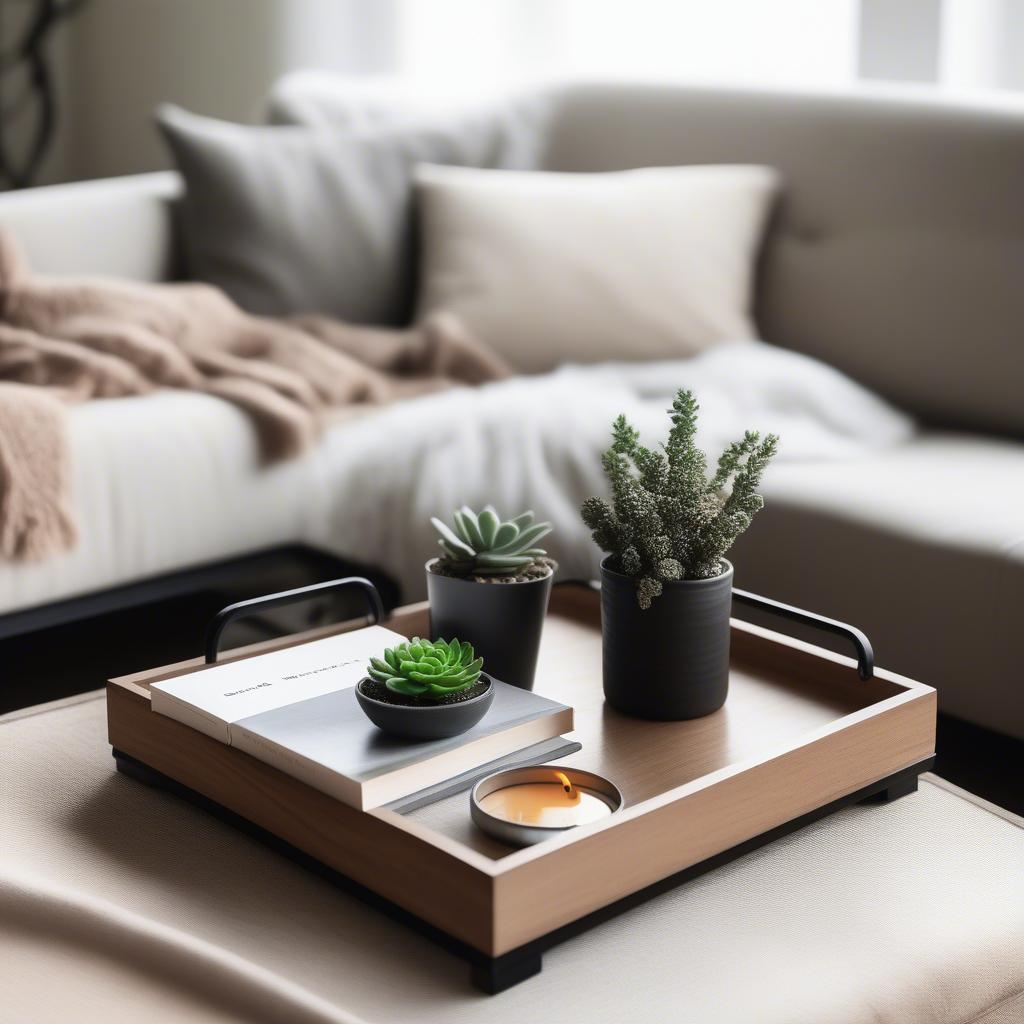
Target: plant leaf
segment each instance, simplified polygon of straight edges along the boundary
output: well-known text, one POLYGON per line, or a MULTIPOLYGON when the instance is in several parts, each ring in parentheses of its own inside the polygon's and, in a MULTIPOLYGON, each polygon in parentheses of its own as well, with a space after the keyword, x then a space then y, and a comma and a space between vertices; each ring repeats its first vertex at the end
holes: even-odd
POLYGON ((478 518, 475 512, 467 506, 464 505, 460 510, 462 514, 466 519, 467 527, 472 546, 475 550, 479 550, 485 546, 479 527, 478 518))
POLYGON ((431 681, 430 686, 432 691, 442 694, 448 694, 458 692, 467 688, 472 684, 457 678, 446 681, 431 681))
POLYGON ((472 535, 468 528, 467 518, 464 512, 456 510, 453 515, 455 526, 455 531, 459 537, 467 546, 472 547, 474 546, 472 535))
POLYGON ((519 529, 513 524, 507 522, 500 525, 495 535, 493 549, 496 550, 508 544, 517 542, 520 535, 519 529))
POLYGON ((520 537, 524 547, 530 546, 534 546, 538 541, 552 532, 554 526, 549 522, 540 522, 521 532, 520 537))
POLYGON ((510 553, 512 551, 518 552, 533 546, 535 542, 539 540, 551 532, 553 528, 551 524, 546 522, 536 524, 520 533, 513 543, 502 546, 495 546, 491 553, 498 554, 510 553))
POLYGON ((492 509, 488 507, 481 512, 478 517, 478 524, 484 543, 485 548, 489 549, 493 547, 496 534, 500 524, 498 516, 492 509))
POLYGON ((462 549, 456 549, 446 541, 442 539, 437 541, 444 551, 447 558, 456 563, 463 564, 467 564, 471 561, 471 557, 466 554, 462 549))
POLYGON ((429 686, 415 683, 405 678, 392 678, 387 681, 386 686, 389 690, 409 696, 420 696, 428 690, 429 686))
POLYGON ((407 678, 419 683, 431 685, 436 684, 441 685, 447 677, 439 677, 432 673, 423 671, 419 669, 414 669, 406 673, 407 678))
POLYGON ((442 521, 435 517, 431 517, 431 523, 441 535, 444 542, 456 551, 461 553, 462 557, 471 558, 476 554, 470 546, 466 544, 442 521))

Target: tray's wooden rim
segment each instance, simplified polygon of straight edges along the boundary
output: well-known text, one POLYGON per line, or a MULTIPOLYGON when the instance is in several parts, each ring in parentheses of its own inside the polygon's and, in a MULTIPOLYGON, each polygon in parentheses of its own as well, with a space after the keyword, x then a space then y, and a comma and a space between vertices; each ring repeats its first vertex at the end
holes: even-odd
MULTIPOLYGON (((874 678, 900 687, 902 692, 846 715, 753 758, 740 761, 636 803, 628 805, 609 818, 568 832, 538 845, 510 853, 498 859, 488 857, 450 837, 386 807, 372 808, 364 812, 495 879, 563 848, 592 839, 595 835, 622 825, 822 739, 845 731, 858 723, 889 713, 901 706, 935 693, 934 688, 899 674, 875 668, 874 678)), ((744 636, 792 650, 848 672, 856 672, 856 660, 753 623, 731 618, 734 638, 744 636)), ((359 628, 364 620, 351 620, 280 638, 262 641, 225 652, 221 662, 239 660, 359 628)), ((211 667, 199 657, 111 679, 108 685, 119 686, 149 701, 149 683, 211 667)), ((426 601, 396 608, 385 623, 423 613, 429 607, 426 601)), ((555 607, 548 614, 561 614, 555 607)), ((567 616, 572 617, 571 604, 567 616)))
POLYGON ((637 803, 623 807, 618 813, 606 819, 553 838, 544 843, 509 854, 496 862, 503 869, 494 873, 500 875, 554 852, 559 848, 583 841, 599 832, 619 826, 735 777, 827 737, 844 732, 856 724, 885 714, 922 697, 923 693, 908 691, 840 718, 828 725, 801 735, 791 742, 781 744, 758 756, 735 762, 718 770, 637 803))

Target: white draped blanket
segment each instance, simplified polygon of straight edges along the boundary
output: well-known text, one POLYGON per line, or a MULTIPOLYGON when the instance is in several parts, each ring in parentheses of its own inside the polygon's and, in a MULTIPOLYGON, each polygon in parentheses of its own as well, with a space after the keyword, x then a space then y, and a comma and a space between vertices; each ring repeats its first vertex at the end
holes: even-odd
POLYGON ((93 401, 71 410, 73 508, 80 535, 76 549, 36 565, 0 565, 0 613, 270 546, 303 541, 384 568, 400 582, 408 600, 423 596, 423 563, 438 551, 429 516, 448 517, 457 505, 493 503, 508 515, 529 507, 556 525, 548 547, 567 577, 594 575, 600 558, 577 514, 583 497, 604 491, 599 456, 608 443, 612 418, 623 411, 651 444, 666 437, 666 410, 677 387, 692 387, 702 405, 700 439, 714 461, 721 448, 748 428, 780 434, 778 461, 843 459, 908 440, 914 432, 912 421, 839 373, 811 359, 763 344, 746 342, 717 348, 689 361, 568 367, 554 373, 426 396, 358 414, 334 426, 311 453, 269 468, 262 467, 252 426, 238 409, 210 395, 170 391, 143 397, 93 401))
POLYGON ((914 433, 913 421, 834 369, 808 357, 760 343, 747 342, 719 347, 688 361, 568 366, 546 376, 517 378, 476 389, 462 389, 393 406, 329 436, 326 457, 332 466, 348 465, 324 507, 326 519, 315 527, 315 541, 343 550, 345 538, 359 539, 347 552, 363 554, 395 575, 409 599, 423 595, 423 562, 439 551, 429 516, 447 517, 462 503, 477 507, 490 501, 508 516, 530 507, 556 527, 545 543, 560 563, 562 577, 596 576, 600 557, 577 513, 583 498, 606 491, 599 455, 608 445, 614 416, 624 412, 649 445, 663 441, 670 426, 667 413, 677 388, 692 388, 701 404, 699 439, 713 465, 723 447, 749 429, 775 432, 781 439, 777 461, 838 460, 907 441, 914 433))

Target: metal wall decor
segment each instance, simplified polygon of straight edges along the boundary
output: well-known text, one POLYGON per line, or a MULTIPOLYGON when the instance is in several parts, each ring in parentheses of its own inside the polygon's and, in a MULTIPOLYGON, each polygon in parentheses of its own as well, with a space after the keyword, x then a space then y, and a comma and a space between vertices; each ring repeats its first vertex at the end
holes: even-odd
POLYGON ((17 189, 32 186, 52 141, 59 118, 48 48, 48 43, 56 26, 80 10, 88 0, 0 0, 0 189, 17 189), (11 33, 8 25, 13 22, 18 27, 11 33))

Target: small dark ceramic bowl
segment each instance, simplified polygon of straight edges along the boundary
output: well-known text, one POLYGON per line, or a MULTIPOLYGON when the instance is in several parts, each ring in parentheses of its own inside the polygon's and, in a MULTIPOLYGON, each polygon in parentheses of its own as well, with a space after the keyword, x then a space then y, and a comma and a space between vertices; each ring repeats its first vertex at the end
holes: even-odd
POLYGON ((404 739, 424 741, 453 737, 471 729, 484 717, 493 702, 495 688, 489 676, 481 674, 480 679, 488 683, 487 691, 470 700, 455 703, 421 707, 392 705, 367 696, 362 692, 363 679, 356 687, 356 697, 360 706, 369 719, 384 732, 404 739))

